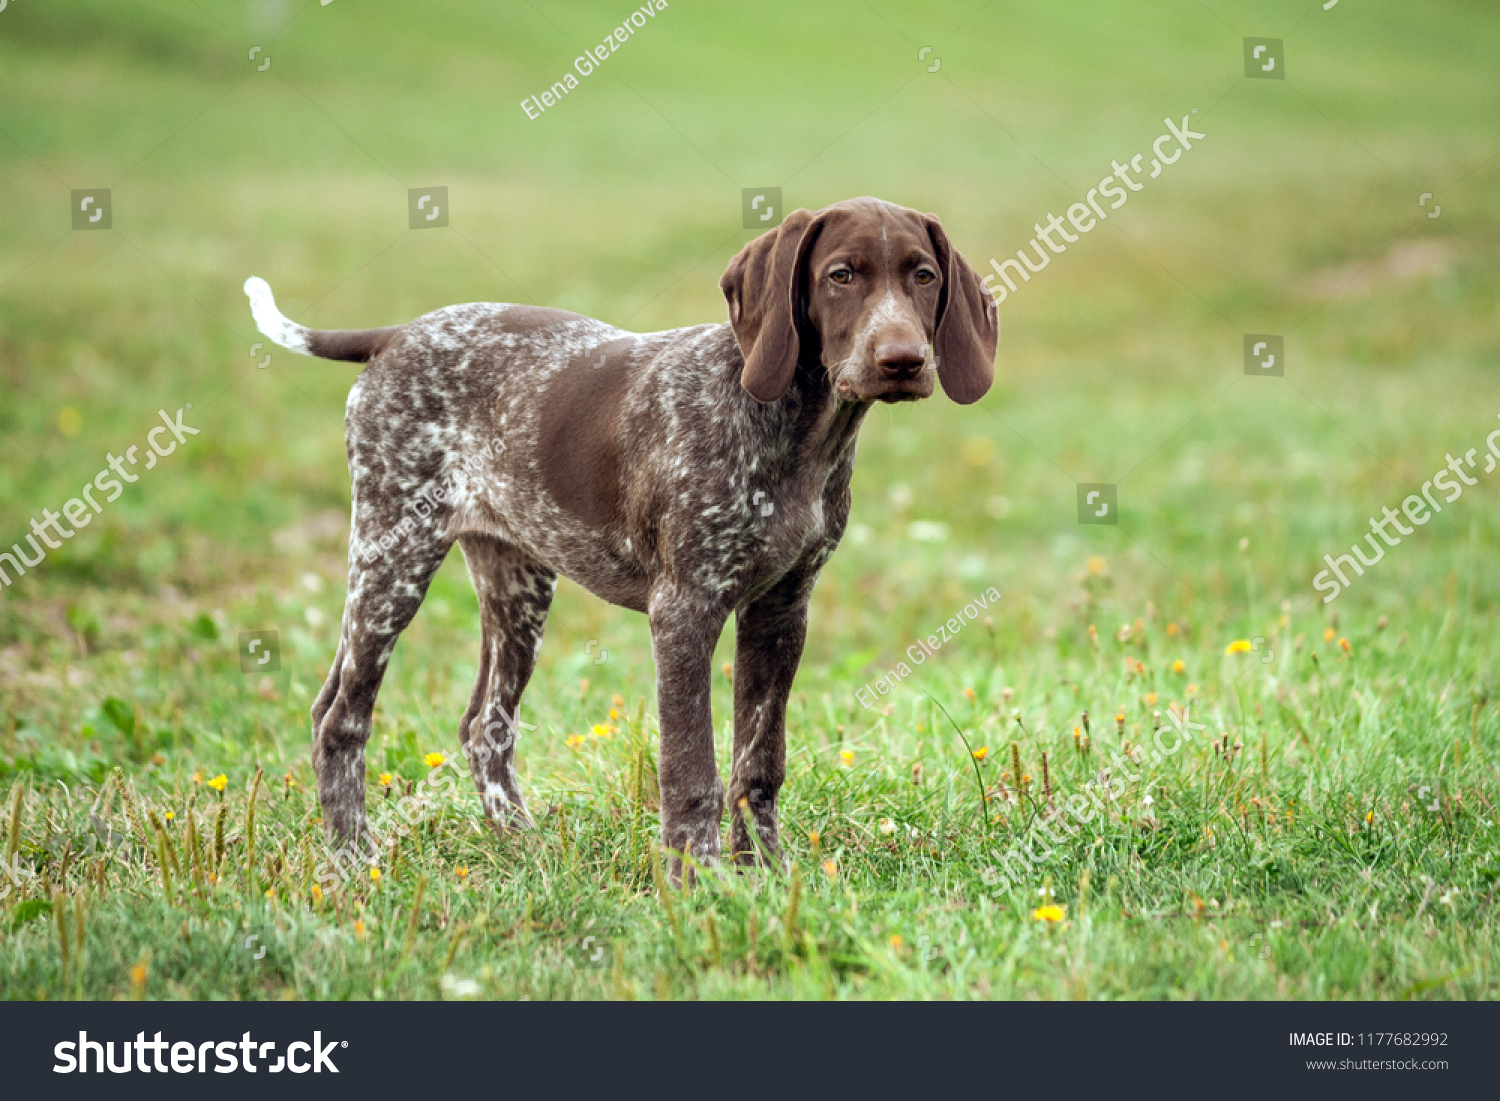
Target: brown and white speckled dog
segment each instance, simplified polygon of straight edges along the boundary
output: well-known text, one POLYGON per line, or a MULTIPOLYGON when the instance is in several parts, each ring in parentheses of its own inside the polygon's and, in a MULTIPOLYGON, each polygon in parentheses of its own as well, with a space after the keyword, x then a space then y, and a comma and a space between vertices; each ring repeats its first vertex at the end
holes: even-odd
MULTIPOLYGON (((455 542, 460 545, 481 604, 483 643, 478 678, 459 733, 487 814, 498 827, 530 825, 513 764, 520 699, 534 667, 559 572, 613 604, 648 613, 657 673, 663 844, 702 862, 718 859, 725 792, 715 762, 710 696, 712 650, 731 612, 736 614, 731 808, 746 798, 764 851, 778 850, 776 800, 785 775, 785 711, 803 647, 810 590, 847 526, 856 434, 872 403, 925 399, 938 381, 956 403, 976 402, 990 387, 998 336, 996 307, 934 217, 868 197, 792 214, 735 256, 721 280, 730 322, 640 335, 558 309, 472 303, 442 309, 400 326, 360 331, 311 331, 282 317, 264 280, 245 284, 259 330, 285 348, 325 358, 368 363, 347 399, 346 431, 353 500, 348 593, 337 656, 312 710, 315 766, 326 831, 336 845, 359 843, 365 826, 365 753, 375 698, 397 639, 418 610, 431 578, 455 542)), ((734 860, 753 863, 757 850, 741 814, 730 822, 734 860)))

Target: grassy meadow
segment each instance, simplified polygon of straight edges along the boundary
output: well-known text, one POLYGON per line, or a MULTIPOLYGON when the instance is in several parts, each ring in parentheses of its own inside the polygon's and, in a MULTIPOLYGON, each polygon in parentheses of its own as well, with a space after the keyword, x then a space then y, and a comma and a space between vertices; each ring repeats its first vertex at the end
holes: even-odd
MULTIPOLYGON (((1442 467, 1500 428, 1500 12, 1487 3, 1184 2, 667 5, 539 119, 521 110, 632 12, 622 3, 14 0, 0 15, 0 551, 171 415, 198 429, 0 595, 0 995, 9 999, 854 998, 957 999, 1494 998, 1499 991, 1500 471, 1477 480, 1326 606, 1311 578, 1442 467), (936 214, 980 274, 1184 116, 1207 137, 1006 299, 995 388, 976 406, 877 407, 862 433, 851 530, 820 581, 790 713, 784 874, 710 874, 688 893, 658 886, 653 669, 645 620, 561 582, 523 716, 518 768, 539 828, 496 838, 468 781, 429 799, 375 871, 326 881, 307 714, 334 654, 344 593, 349 499, 341 410, 356 369, 265 349, 239 288, 259 274, 293 320, 330 329, 393 324, 456 301, 518 301, 565 308, 643 332, 724 319, 717 277, 742 244, 741 189, 780 186, 789 210, 868 193, 936 214), (991 586, 1003 595, 869 708, 866 689, 991 586), (1246 377, 1244 334, 1284 336, 1285 377, 1246 377), (1244 77, 1243 38, 1283 39, 1284 81, 1244 77), (1076 485, 1117 485, 1117 526, 1079 524, 1076 485), (408 189, 447 187, 449 226, 409 229, 408 189), (72 191, 109 188, 110 229, 71 229, 72 191), (273 631, 279 668, 242 672, 241 635, 273 631), (1171 738, 1188 704, 1191 739, 1171 738)), ((477 601, 455 552, 391 660, 368 749, 370 808, 381 814, 451 762, 478 659, 477 601)), ((727 776, 731 685, 726 667, 713 684, 721 769, 727 776)))

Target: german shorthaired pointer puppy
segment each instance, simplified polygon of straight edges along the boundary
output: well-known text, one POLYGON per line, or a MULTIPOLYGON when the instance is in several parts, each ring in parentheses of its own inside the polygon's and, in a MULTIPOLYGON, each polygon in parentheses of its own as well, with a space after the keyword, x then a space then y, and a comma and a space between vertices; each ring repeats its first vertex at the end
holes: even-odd
POLYGON ((778 850, 776 798, 785 776, 785 713, 803 647, 810 590, 846 529, 857 431, 873 403, 925 399, 938 381, 957 403, 973 403, 991 387, 998 334, 996 306, 935 218, 868 197, 792 214, 737 254, 720 280, 730 321, 641 335, 556 309, 489 303, 451 306, 399 326, 359 331, 312 331, 281 316, 265 281, 252 277, 245 286, 259 330, 284 348, 329 359, 368 363, 347 399, 346 431, 353 500, 348 592, 337 655, 312 710, 315 766, 326 832, 338 846, 364 842, 365 752, 375 698, 394 647, 454 542, 460 546, 481 604, 483 640, 477 683, 458 730, 486 811, 496 827, 531 825, 513 765, 520 698, 532 673, 559 572, 611 603, 648 614, 657 675, 662 840, 666 849, 704 863, 718 859, 726 791, 716 768, 710 698, 712 651, 731 612, 736 618, 730 844, 734 861, 750 864, 778 850), (739 808, 748 799, 758 847, 739 808))

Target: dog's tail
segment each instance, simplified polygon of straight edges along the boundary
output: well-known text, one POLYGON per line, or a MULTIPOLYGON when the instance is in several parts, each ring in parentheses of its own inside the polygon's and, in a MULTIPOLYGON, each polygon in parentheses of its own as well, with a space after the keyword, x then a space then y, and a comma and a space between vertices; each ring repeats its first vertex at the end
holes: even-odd
POLYGON ((311 330, 288 319, 277 309, 270 286, 262 278, 251 276, 244 285, 258 330, 280 346, 299 353, 333 360, 367 362, 382 351, 401 330, 403 326, 363 330, 311 330))

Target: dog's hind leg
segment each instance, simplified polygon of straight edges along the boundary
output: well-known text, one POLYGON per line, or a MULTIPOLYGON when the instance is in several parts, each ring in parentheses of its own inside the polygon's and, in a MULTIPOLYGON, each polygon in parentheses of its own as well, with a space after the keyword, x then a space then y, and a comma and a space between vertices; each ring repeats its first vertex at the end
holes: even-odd
POLYGON ((326 682, 313 707, 314 733, 313 759, 326 835, 331 845, 364 858, 373 852, 365 817, 365 746, 370 734, 375 699, 397 639, 416 614, 432 578, 452 544, 440 535, 435 516, 408 526, 402 537, 384 549, 368 516, 362 524, 358 506, 350 550, 349 588, 338 651, 326 682))
POLYGON ((458 538, 480 603, 483 637, 478 676, 472 697, 460 725, 460 737, 488 818, 497 829, 532 826, 513 765, 519 733, 519 702, 534 669, 557 580, 554 570, 517 548, 491 536, 469 534, 458 538))

